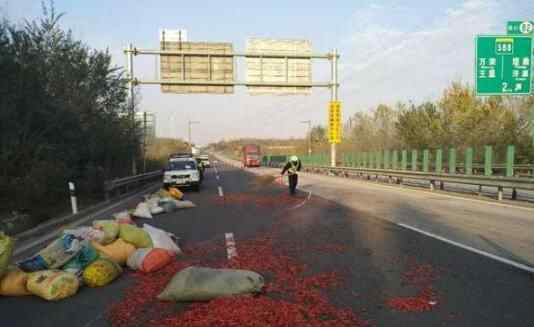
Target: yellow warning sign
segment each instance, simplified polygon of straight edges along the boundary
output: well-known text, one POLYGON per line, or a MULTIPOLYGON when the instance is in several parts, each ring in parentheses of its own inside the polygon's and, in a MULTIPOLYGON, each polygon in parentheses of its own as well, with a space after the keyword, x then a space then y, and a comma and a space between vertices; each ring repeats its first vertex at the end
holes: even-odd
POLYGON ((341 136, 342 132, 341 123, 341 101, 331 101, 329 104, 328 130, 328 136, 330 144, 336 144, 341 143, 341 136))

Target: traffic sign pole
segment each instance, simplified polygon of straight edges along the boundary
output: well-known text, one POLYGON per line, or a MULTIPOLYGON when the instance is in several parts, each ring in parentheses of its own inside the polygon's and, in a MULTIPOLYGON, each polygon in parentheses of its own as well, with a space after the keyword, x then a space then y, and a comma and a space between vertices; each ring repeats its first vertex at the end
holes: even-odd
POLYGON ((127 59, 127 66, 129 78, 128 81, 128 89, 130 101, 130 106, 129 115, 132 131, 131 129, 132 143, 132 176, 137 174, 136 152, 135 143, 136 143, 134 130, 135 126, 135 107, 134 76, 134 70, 133 57, 134 47, 130 42, 128 50, 130 50, 126 53, 127 59))

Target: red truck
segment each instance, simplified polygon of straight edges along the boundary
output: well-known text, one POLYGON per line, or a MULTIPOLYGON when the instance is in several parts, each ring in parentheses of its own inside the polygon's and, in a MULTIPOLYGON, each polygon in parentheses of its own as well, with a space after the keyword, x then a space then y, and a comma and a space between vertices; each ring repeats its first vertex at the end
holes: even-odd
POLYGON ((251 144, 243 146, 242 151, 242 162, 244 167, 259 167, 260 165, 261 159, 260 154, 260 150, 259 146, 251 144))

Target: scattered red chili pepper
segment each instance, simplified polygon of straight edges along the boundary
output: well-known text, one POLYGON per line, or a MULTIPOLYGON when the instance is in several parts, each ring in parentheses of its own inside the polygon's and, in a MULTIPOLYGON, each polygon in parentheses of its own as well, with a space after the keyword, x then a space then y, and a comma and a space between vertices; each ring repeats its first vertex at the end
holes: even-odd
POLYGON ((422 312, 432 310, 438 303, 438 297, 431 284, 437 279, 438 275, 434 268, 428 264, 417 264, 413 258, 407 262, 407 270, 402 274, 402 279, 405 283, 418 289, 417 296, 398 297, 394 297, 386 300, 386 305, 392 309, 405 312, 422 312))
POLYGON ((279 195, 260 195, 248 193, 229 193, 222 197, 217 196, 213 198, 213 202, 218 205, 231 204, 252 204, 258 207, 266 207, 270 208, 275 206, 286 205, 294 205, 300 203, 302 199, 285 194, 279 195))
POLYGON ((264 275, 267 281, 264 294, 256 296, 241 296, 217 299, 204 303, 192 303, 184 312, 176 313, 172 303, 160 302, 155 298, 176 272, 190 265, 208 264, 204 258, 213 251, 224 253, 223 244, 211 245, 206 244, 186 251, 194 260, 176 262, 153 274, 133 274, 136 283, 125 292, 123 300, 111 308, 108 317, 113 326, 192 326, 196 327, 219 326, 366 326, 371 324, 358 317, 352 310, 338 308, 330 303, 324 291, 341 286, 343 282, 343 276, 338 272, 325 272, 313 275, 307 275, 307 266, 299 262, 285 251, 275 250, 280 248, 280 243, 276 236, 281 226, 277 222, 268 234, 249 240, 240 240, 239 245, 239 256, 229 261, 224 259, 210 261, 209 266, 217 268, 233 268, 252 270, 264 275))

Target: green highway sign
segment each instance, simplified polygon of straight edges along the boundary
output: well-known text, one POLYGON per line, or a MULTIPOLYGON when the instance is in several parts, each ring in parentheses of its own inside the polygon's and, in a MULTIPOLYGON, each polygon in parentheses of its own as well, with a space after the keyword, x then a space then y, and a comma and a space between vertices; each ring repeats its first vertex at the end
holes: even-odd
POLYGON ((505 35, 503 36, 477 36, 475 45, 476 53, 475 75, 476 91, 477 95, 527 95, 531 93, 532 89, 532 37, 526 36, 519 36, 505 35))
POLYGON ((512 35, 530 35, 534 36, 534 21, 509 21, 507 24, 507 34, 512 35))

